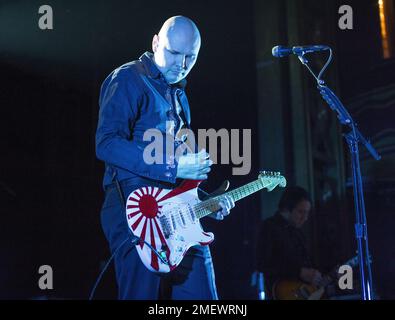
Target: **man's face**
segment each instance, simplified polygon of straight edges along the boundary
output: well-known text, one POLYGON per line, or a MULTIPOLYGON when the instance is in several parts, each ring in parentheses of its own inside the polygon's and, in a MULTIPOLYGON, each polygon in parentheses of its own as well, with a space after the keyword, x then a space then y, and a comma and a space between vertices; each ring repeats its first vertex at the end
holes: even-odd
POLYGON ((293 225, 297 228, 301 228, 307 220, 308 219, 311 208, 311 204, 310 202, 306 200, 301 200, 295 207, 291 212, 290 215, 290 219, 293 225))
POLYGON ((159 38, 159 36, 155 35, 153 41, 154 61, 168 83, 172 84, 180 81, 186 77, 193 67, 197 59, 200 47, 200 39, 193 39, 183 36, 184 35, 176 36, 159 38))

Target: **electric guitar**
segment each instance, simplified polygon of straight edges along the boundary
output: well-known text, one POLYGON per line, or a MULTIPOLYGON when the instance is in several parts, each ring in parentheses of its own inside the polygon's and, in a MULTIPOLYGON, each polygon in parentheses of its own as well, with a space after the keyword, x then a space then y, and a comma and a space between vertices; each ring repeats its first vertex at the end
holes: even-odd
MULTIPOLYGON (((325 292, 326 287, 335 281, 338 277, 338 267, 335 267, 329 274, 324 277, 319 286, 315 286, 296 280, 285 280, 277 281, 273 286, 273 299, 278 300, 321 300, 325 292)), ((358 256, 355 256, 344 264, 349 266, 353 268, 358 265, 358 256)))
POLYGON ((230 196, 235 202, 265 188, 270 192, 278 186, 286 187, 286 179, 278 173, 266 172, 261 172, 257 180, 231 191, 204 201, 199 200, 197 189, 202 180, 186 180, 176 189, 164 189, 148 186, 137 189, 130 193, 126 202, 126 217, 130 230, 140 240, 136 246, 139 255, 143 263, 150 271, 162 273, 170 272, 179 265, 189 248, 195 245, 209 245, 214 239, 213 233, 203 231, 199 220, 221 209, 219 202, 224 195, 230 196))

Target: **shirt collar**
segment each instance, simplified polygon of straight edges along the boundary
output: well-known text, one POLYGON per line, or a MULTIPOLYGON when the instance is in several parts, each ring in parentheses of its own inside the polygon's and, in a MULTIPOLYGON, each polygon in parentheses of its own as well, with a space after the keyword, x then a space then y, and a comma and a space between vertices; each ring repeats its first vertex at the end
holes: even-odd
MULTIPOLYGON (((148 76, 154 79, 162 78, 162 80, 166 82, 166 81, 162 74, 158 68, 153 60, 153 55, 152 53, 147 51, 139 58, 140 60, 143 64, 145 68, 146 72, 148 76)), ((181 89, 184 89, 186 85, 187 81, 184 79, 177 83, 170 85, 181 89)))

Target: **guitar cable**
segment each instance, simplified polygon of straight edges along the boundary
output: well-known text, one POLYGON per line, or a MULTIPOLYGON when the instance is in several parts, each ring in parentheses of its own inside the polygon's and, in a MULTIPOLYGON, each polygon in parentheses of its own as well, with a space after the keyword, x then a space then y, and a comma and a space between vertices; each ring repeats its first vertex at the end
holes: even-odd
POLYGON ((129 237, 127 237, 117 248, 108 260, 106 264, 103 268, 96 281, 91 291, 89 298, 89 300, 93 300, 94 295, 97 288, 104 274, 108 268, 111 262, 114 258, 119 249, 129 240, 129 237))
MULTIPOLYGON (((127 228, 130 235, 118 246, 106 263, 98 277, 91 291, 89 298, 89 300, 93 300, 94 295, 97 288, 104 274, 108 268, 111 262, 114 258, 118 251, 130 238, 131 236, 132 240, 132 245, 136 246, 143 242, 145 244, 155 253, 162 262, 163 263, 169 265, 168 261, 162 257, 158 251, 150 244, 144 240, 139 237, 135 236, 131 231, 130 228, 127 228)), ((121 188, 117 179, 115 179, 116 185, 120 198, 122 205, 126 204, 121 188)))

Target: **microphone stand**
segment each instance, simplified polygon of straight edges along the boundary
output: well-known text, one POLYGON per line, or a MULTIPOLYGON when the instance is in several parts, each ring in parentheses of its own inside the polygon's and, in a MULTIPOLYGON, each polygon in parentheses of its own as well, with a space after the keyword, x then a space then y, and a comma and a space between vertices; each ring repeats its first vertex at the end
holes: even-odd
POLYGON ((373 288, 371 266, 368 242, 368 234, 365 208, 363 190, 363 185, 360 167, 359 146, 359 142, 364 145, 375 160, 381 160, 380 156, 368 140, 367 141, 358 129, 356 123, 339 99, 321 78, 324 72, 329 65, 332 59, 332 50, 329 47, 330 54, 328 60, 317 77, 308 64, 308 61, 304 55, 308 52, 301 52, 297 54, 299 59, 307 68, 317 81, 317 87, 320 93, 331 109, 337 113, 337 117, 342 125, 346 125, 352 130, 344 136, 349 147, 351 158, 351 165, 352 171, 354 200, 356 220, 355 225, 355 234, 357 243, 361 285, 361 296, 362 300, 370 300, 374 299, 372 292, 373 288))

